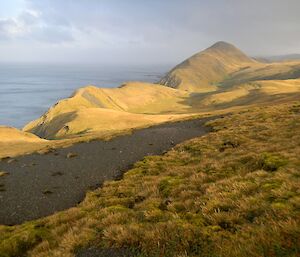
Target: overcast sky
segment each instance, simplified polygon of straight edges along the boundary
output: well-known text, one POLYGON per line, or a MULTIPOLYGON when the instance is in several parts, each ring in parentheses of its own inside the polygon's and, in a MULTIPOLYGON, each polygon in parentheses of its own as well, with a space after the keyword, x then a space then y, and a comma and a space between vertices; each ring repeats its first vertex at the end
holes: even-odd
POLYGON ((174 64, 220 40, 232 43, 250 55, 275 55, 293 53, 300 53, 300 0, 294 0, 125 0, 0 0, 0 62, 75 62, 113 64, 174 64))

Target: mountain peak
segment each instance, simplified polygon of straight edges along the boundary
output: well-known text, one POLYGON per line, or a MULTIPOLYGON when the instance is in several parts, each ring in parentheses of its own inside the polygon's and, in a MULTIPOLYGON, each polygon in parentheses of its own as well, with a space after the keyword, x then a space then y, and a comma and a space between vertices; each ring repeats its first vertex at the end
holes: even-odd
POLYGON ((217 42, 207 49, 214 49, 218 50, 227 51, 231 49, 238 49, 235 46, 227 42, 223 41, 219 41, 217 42))
POLYGON ((210 92, 216 90, 216 84, 223 81, 229 74, 238 70, 243 67, 253 64, 255 61, 249 57, 236 47, 228 42, 220 41, 210 47, 192 56, 181 63, 171 70, 159 83, 171 87, 191 92, 210 92))

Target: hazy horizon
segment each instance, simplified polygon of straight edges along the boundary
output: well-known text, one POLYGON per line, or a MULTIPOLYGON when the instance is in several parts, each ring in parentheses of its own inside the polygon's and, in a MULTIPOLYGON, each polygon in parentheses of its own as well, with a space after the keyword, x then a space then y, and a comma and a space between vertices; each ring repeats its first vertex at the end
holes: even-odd
POLYGON ((282 1, 278 0, 246 1, 231 0, 199 1, 193 0, 185 1, 181 0, 151 1, 126 0, 122 1, 112 0, 99 1, 95 0, 86 1, 74 0, 61 1, 57 0, 12 0, 0 3, 0 46, 1 62, 40 63, 92 63, 112 65, 138 65, 175 64, 218 41, 225 41, 233 44, 251 56, 274 56, 300 53, 299 39, 300 35, 300 17, 298 13, 300 2, 295 0, 282 1))

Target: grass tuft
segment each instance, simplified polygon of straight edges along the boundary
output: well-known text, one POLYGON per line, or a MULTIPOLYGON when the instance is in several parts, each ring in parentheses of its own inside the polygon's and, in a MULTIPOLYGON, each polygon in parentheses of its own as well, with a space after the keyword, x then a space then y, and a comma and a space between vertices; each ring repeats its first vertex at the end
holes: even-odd
POLYGON ((261 164, 263 169, 267 171, 273 172, 278 170, 281 167, 285 166, 288 162, 288 160, 281 156, 269 153, 264 153, 262 157, 261 164))
POLYGON ((9 175, 9 173, 4 171, 0 171, 0 177, 3 177, 9 175))

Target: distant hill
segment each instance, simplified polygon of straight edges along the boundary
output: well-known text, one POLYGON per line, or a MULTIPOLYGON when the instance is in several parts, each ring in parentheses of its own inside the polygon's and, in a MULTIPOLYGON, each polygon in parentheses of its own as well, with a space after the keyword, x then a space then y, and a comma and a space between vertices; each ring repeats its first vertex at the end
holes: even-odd
POLYGON ((277 62, 292 61, 296 61, 294 60, 300 61, 300 54, 290 54, 286 55, 282 55, 272 56, 258 57, 253 58, 261 62, 271 63, 269 62, 277 62))
POLYGON ((38 119, 27 124, 22 130, 33 133, 43 138, 51 139, 106 131, 113 131, 137 127, 163 122, 176 117, 176 114, 186 113, 188 108, 179 102, 189 95, 185 92, 159 85, 139 82, 131 82, 123 85, 118 88, 98 88, 94 86, 89 86, 79 89, 69 98, 61 100, 53 106, 42 116, 38 119), (166 114, 164 115, 156 115, 158 114, 166 114))
POLYGON ((19 155, 29 153, 27 152, 37 151, 47 146, 50 143, 46 140, 44 140, 33 134, 25 132, 23 132, 15 128, 3 126, 0 126, 0 159, 4 157, 19 155))
POLYGON ((231 44, 220 41, 203 51, 194 55, 172 69, 159 83, 170 87, 188 91, 191 92, 209 92, 217 89, 216 84, 224 80, 231 73, 239 70, 257 62, 249 57, 237 48, 231 44))
POLYGON ((21 131, 15 128, 3 126, 0 126, 0 141, 3 142, 24 142, 35 143, 39 142, 44 141, 35 135, 21 131))
POLYGON ((57 139, 70 138, 101 133, 108 131, 115 131, 151 125, 188 115, 223 112, 248 106, 261 104, 268 105, 285 101, 298 100, 300 96, 300 61, 278 62, 264 62, 252 59, 230 43, 223 42, 217 43, 187 59, 173 69, 157 84, 153 84, 141 82, 127 82, 117 88, 98 88, 94 86, 89 86, 79 89, 69 98, 60 101, 49 109, 44 115, 26 125, 22 130, 49 139, 57 139))

